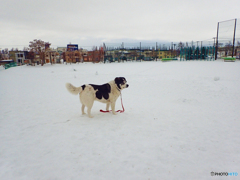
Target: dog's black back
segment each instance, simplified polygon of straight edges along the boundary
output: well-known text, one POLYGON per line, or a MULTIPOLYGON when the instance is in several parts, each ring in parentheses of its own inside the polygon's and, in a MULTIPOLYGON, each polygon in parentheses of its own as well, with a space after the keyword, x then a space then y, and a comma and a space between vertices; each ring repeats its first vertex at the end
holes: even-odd
MULTIPOLYGON (((103 98, 106 100, 110 99, 109 98, 109 93, 111 93, 111 87, 109 83, 107 83, 102 85, 88 84, 93 87, 96 92, 96 98, 100 100, 103 98)), ((119 91, 120 91, 121 87, 119 86, 124 84, 125 82, 126 84, 126 79, 123 77, 116 77, 114 81, 117 86, 119 91)), ((82 85, 84 86, 81 86, 83 90, 85 89, 86 85, 82 85)), ((128 85, 127 86, 128 88, 128 85)))
POLYGON ((111 85, 110 87, 109 83, 105 83, 107 84, 100 85, 88 84, 90 85, 95 89, 93 90, 97 90, 96 95, 96 96, 98 99, 102 99, 102 97, 107 100, 108 100, 109 96, 109 94, 111 91, 111 85))

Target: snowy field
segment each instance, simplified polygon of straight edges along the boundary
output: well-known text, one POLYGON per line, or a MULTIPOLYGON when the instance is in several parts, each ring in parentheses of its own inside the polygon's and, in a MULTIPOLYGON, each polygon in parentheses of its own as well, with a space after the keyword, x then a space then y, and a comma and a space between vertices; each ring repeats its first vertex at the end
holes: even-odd
MULTIPOLYGON (((0 173, 0 180, 102 180, 150 180, 173 179, 238 179, 240 175, 224 177, 211 176, 211 172, 240 172, 240 61, 232 62, 216 61, 133 62, 104 64, 94 64, 90 63, 62 65, 26 66, 16 67, 5 70, 0 67, 0 173), (81 114, 81 105, 78 97, 71 94, 65 89, 65 83, 69 82, 76 86, 88 83, 101 84, 111 81, 118 76, 123 76, 128 80, 129 88, 122 91, 123 101, 125 112, 114 115, 110 113, 100 113, 99 109, 105 109, 105 105, 95 101, 92 111, 93 119, 81 114)), ((119 97, 115 110, 122 109, 119 97)))

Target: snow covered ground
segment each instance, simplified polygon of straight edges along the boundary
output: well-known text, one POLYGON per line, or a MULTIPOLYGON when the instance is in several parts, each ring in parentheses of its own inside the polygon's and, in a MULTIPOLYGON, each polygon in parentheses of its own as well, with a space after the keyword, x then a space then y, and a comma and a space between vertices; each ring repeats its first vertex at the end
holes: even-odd
MULTIPOLYGON (((229 177, 212 177, 211 172, 240 172, 240 61, 232 62, 219 61, 201 61, 143 62, 136 62, 101 64, 88 63, 67 65, 24 66, 11 68, 7 70, 0 68, 0 180, 31 180, 35 179, 46 180, 93 180, 97 179, 120 180, 125 179, 130 180, 189 179, 238 179, 240 175, 229 177), (101 84, 108 82, 118 76, 123 76, 128 80, 129 88, 122 91, 125 112, 117 115, 99 112, 100 109, 105 109, 105 105, 95 101, 92 111, 93 119, 81 115, 79 98, 69 93, 64 86, 67 81, 78 87, 86 83, 101 84)), ((121 109, 121 102, 119 97, 116 109, 121 109)))

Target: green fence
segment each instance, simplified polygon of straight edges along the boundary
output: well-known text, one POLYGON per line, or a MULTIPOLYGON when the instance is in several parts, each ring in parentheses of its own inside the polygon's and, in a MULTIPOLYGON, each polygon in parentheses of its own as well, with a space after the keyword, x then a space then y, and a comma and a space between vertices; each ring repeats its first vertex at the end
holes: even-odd
POLYGON ((16 67, 17 65, 17 63, 16 62, 12 62, 8 64, 6 64, 4 65, 5 69, 8 69, 12 67, 16 67))
POLYGON ((198 47, 197 48, 193 47, 189 47, 181 48, 180 55, 180 61, 189 60, 205 60, 209 61, 214 60, 215 51, 215 47, 214 46, 210 46, 208 47, 200 47, 202 48, 198 47))

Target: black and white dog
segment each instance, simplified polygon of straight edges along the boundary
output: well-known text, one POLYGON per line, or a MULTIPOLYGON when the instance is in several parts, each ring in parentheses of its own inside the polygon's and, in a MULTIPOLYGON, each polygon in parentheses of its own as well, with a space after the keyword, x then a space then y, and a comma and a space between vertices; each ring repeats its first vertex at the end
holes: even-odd
POLYGON ((82 104, 82 114, 85 114, 84 110, 85 106, 87 107, 87 111, 88 117, 92 118, 93 117, 91 114, 91 109, 95 100, 100 101, 98 102, 106 103, 106 110, 109 111, 109 106, 111 105, 112 112, 115 116, 116 114, 115 109, 115 105, 116 101, 120 94, 122 89, 129 87, 125 78, 123 77, 116 77, 116 78, 108 83, 102 85, 86 84, 79 87, 76 87, 69 83, 66 83, 66 87, 69 92, 75 95, 79 94, 80 100, 82 104))

